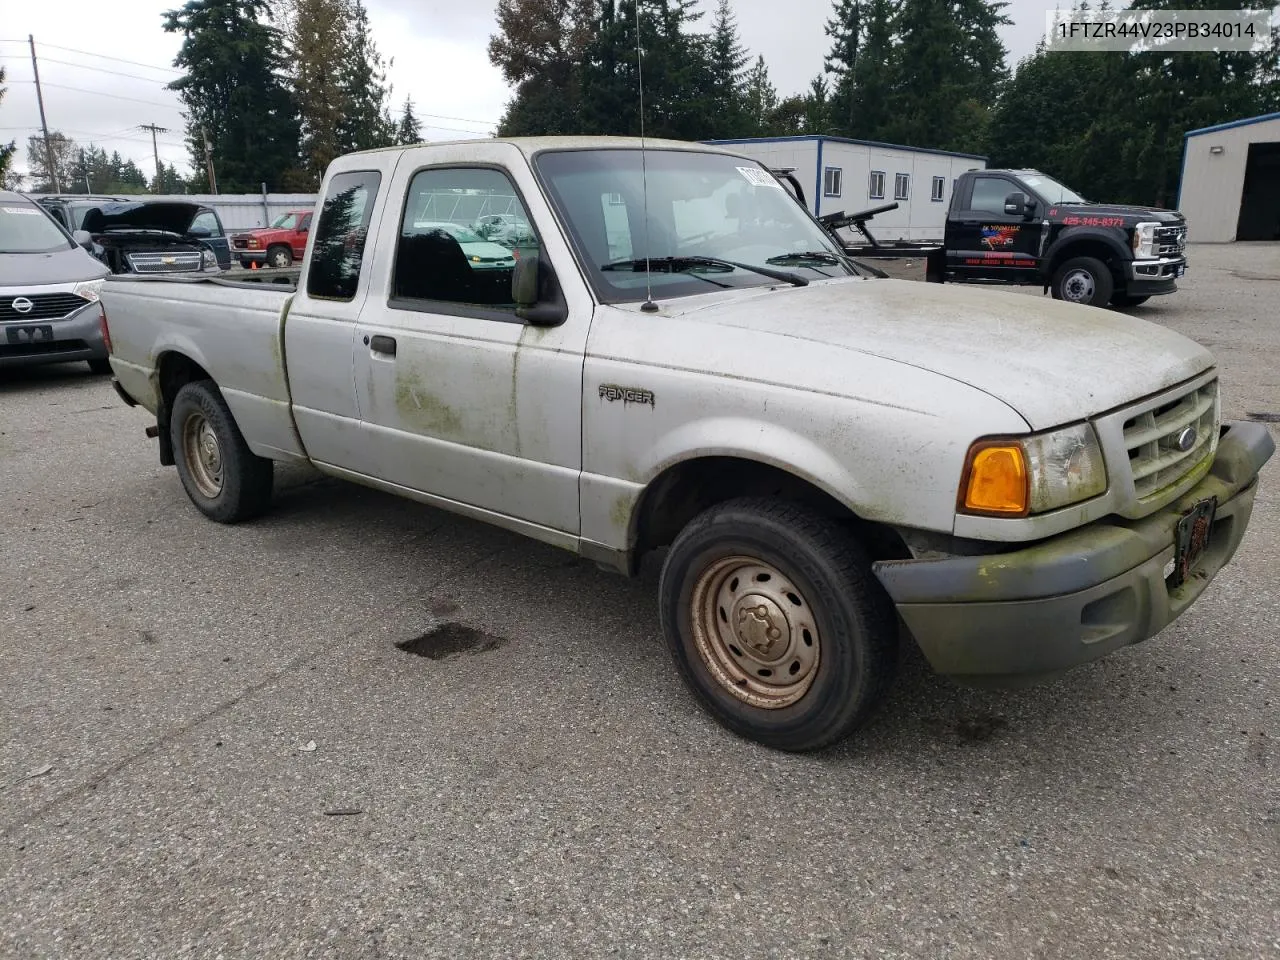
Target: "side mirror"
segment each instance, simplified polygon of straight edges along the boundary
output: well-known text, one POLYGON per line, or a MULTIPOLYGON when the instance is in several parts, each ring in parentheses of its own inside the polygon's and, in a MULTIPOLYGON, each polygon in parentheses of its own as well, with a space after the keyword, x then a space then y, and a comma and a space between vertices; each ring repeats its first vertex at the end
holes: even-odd
POLYGON ((1027 212, 1027 198, 1022 192, 1016 192, 1006 196, 1004 203, 1004 213, 1009 216, 1024 217, 1027 212))
POLYGON ((536 248, 520 249, 511 280, 513 301, 516 305, 516 316, 530 325, 541 326, 554 326, 564 322, 568 315, 568 309, 554 272, 549 263, 541 258, 536 248))
POLYGON ((72 233, 72 238, 75 243, 87 251, 92 253, 94 247, 92 236, 88 231, 82 230, 77 230, 72 233))

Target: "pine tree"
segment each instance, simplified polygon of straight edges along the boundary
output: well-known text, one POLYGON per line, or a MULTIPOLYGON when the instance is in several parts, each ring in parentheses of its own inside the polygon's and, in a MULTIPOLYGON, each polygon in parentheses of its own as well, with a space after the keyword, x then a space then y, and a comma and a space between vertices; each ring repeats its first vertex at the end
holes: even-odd
POLYGON ((508 105, 497 131, 503 136, 580 133, 580 81, 585 53, 601 15, 599 0, 499 0, 497 11, 498 32, 490 37, 488 49, 490 62, 501 69, 504 77, 517 91, 508 105))
POLYGON ((832 112, 832 127, 854 137, 881 141, 890 139, 890 128, 894 118, 898 66, 894 51, 894 25, 895 11, 892 0, 870 0, 863 14, 863 35, 856 64, 853 70, 849 104, 842 104, 833 95, 832 112), (849 126, 841 128, 835 116, 851 118, 849 126))
POLYGON ((832 46, 824 61, 825 71, 833 77, 829 115, 834 132, 850 135, 854 128, 855 80, 863 34, 865 29, 862 0, 835 0, 832 17, 824 26, 825 34, 832 40, 832 46))
POLYGON ((831 124, 830 115, 831 102, 830 88, 825 75, 819 74, 811 80, 808 93, 804 96, 803 129, 808 134, 823 134, 828 132, 831 124))
POLYGON ((318 186, 326 168, 342 151, 342 125, 346 106, 343 86, 344 74, 340 53, 347 42, 346 9, 343 0, 291 0, 287 15, 286 39, 293 92, 300 115, 300 170, 288 179, 292 188, 313 189, 318 186))
POLYGON ((750 57, 741 42, 737 24, 728 0, 718 0, 708 42, 710 90, 706 91, 711 104, 711 121, 708 139, 736 137, 741 129, 744 116, 744 89, 745 69, 750 57))
POLYGON ((281 36, 266 20, 269 12, 267 0, 189 0, 181 8, 164 13, 164 30, 185 36, 174 65, 185 70, 185 75, 168 86, 178 92, 186 108, 188 147, 193 168, 205 169, 204 134, 210 139, 220 190, 228 192, 258 191, 265 182, 269 190, 281 188, 283 176, 296 157, 299 132, 293 100, 282 82, 281 36))
POLYGON ((386 68, 370 34, 367 11, 362 0, 345 0, 342 4, 344 16, 344 40, 340 59, 339 84, 343 101, 343 112, 339 125, 338 138, 339 148, 343 153, 376 148, 391 145, 395 138, 395 127, 388 112, 389 91, 386 81, 386 68))
POLYGON ((763 136, 768 135, 772 125, 774 114, 779 104, 776 90, 770 80, 767 67, 763 55, 759 55, 755 63, 748 72, 745 83, 745 100, 748 126, 757 135, 763 136))
POLYGON ((410 145, 422 142, 421 130, 419 122, 413 111, 412 98, 406 98, 400 118, 396 128, 395 141, 397 145, 410 145))

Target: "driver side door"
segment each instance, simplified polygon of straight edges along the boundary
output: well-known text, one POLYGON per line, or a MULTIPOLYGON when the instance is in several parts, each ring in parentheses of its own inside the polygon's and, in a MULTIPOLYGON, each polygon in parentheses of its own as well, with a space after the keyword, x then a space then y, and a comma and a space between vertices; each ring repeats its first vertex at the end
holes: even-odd
POLYGON ((954 266, 962 277, 1007 282, 1033 278, 1038 261, 1038 251, 1041 228, 1039 220, 1005 213, 1005 200, 1013 193, 1023 193, 1030 200, 1034 198, 1012 179, 996 175, 980 175, 973 178, 967 202, 954 218, 954 246, 948 252, 954 266))

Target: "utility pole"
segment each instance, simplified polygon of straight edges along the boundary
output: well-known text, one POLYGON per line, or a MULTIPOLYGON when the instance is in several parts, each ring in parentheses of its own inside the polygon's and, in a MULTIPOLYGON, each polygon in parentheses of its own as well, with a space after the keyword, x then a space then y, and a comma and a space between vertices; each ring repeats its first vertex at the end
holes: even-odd
POLYGON ((81 169, 85 178, 86 194, 92 194, 89 171, 86 161, 85 151, 83 147, 80 150, 81 169))
POLYGON ((44 107, 33 34, 29 34, 29 42, 35 83, 45 146, 46 158, 54 188, 56 193, 62 193, 61 185, 52 150, 44 107))
POLYGON ((218 195, 217 186, 212 157, 212 146, 209 140, 206 130, 202 127, 201 132, 204 148, 208 178, 212 195, 218 195))
POLYGON ((139 125, 139 129, 144 131, 148 130, 152 133, 153 143, 153 152, 156 174, 154 189, 159 194, 162 180, 162 170, 158 154, 158 148, 156 135, 161 132, 168 132, 167 128, 159 127, 152 123, 139 125))

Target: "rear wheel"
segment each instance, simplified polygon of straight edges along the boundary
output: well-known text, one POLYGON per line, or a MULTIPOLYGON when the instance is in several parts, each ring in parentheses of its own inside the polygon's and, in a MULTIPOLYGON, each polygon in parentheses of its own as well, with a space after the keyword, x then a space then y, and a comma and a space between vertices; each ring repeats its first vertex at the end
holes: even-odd
POLYGON ((741 499, 713 507, 694 519, 673 543, 663 567, 660 589, 661 620, 669 651, 684 681, 714 718, 738 734, 774 748, 791 751, 815 750, 843 739, 864 723, 887 689, 894 673, 898 639, 894 608, 871 571, 869 558, 856 541, 828 518, 799 505, 772 499, 741 499))
POLYGON ((219 391, 212 381, 205 380, 184 384, 175 398, 170 415, 170 435, 176 455, 176 464, 183 487, 196 507, 213 520, 224 523, 233 523, 251 518, 263 512, 270 504, 273 479, 273 461, 255 456, 249 449, 219 391))
POLYGON ((1068 302, 1099 306, 1104 306, 1111 299, 1113 288, 1113 279, 1107 265, 1094 257, 1076 257, 1062 263, 1054 273, 1051 289, 1053 297, 1068 302))
POLYGON ((1116 293, 1111 298, 1111 305, 1122 308, 1134 307, 1146 302, 1151 297, 1147 296, 1132 296, 1121 293, 1116 293))
POLYGON ((270 248, 267 254, 267 260, 268 266, 275 268, 284 268, 290 266, 293 261, 292 251, 286 246, 277 245, 270 248))

